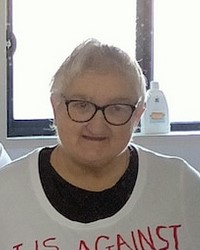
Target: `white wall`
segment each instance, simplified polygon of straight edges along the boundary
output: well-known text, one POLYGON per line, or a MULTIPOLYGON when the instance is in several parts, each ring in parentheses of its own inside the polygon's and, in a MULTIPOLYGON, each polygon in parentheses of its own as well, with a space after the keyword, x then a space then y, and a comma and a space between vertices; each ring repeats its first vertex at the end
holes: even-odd
POLYGON ((200 133, 198 132, 192 132, 188 133, 189 132, 185 133, 171 133, 167 135, 159 135, 143 136, 139 135, 135 137, 134 141, 139 144, 143 146, 156 151, 160 153, 165 153, 163 154, 178 156, 183 158, 186 160, 193 166, 198 170, 200 171, 200 133))
MULTIPOLYGON (((4 145, 6 149, 10 155, 12 159, 14 159, 28 152, 37 147, 47 145, 51 145, 56 143, 56 139, 53 137, 21 138, 7 138, 6 125, 6 114, 7 110, 6 105, 6 69, 5 56, 6 58, 5 49, 5 32, 6 34, 5 26, 6 0, 0 0, 0 65, 0 140, 4 145)), ((197 133, 172 133, 168 135, 161 136, 157 135, 153 136, 145 136, 137 135, 135 138, 135 142, 141 145, 165 154, 174 155, 180 156, 186 159, 189 163, 195 167, 200 171, 200 131, 197 133)))

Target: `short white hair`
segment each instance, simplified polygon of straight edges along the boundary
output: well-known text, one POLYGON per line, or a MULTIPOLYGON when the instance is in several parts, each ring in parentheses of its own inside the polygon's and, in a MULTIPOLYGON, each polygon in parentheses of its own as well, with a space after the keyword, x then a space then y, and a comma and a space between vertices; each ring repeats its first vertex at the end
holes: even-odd
POLYGON ((145 99, 146 84, 146 80, 138 63, 136 60, 131 60, 128 54, 119 48, 105 44, 100 43, 97 39, 88 39, 75 48, 69 57, 66 58, 66 59, 55 74, 51 82, 51 93, 56 93, 60 94, 64 93, 66 86, 70 84, 75 78, 87 72, 93 72, 105 74, 110 73, 115 73, 119 74, 123 76, 132 84, 135 89, 136 93, 135 93, 140 101, 145 99))

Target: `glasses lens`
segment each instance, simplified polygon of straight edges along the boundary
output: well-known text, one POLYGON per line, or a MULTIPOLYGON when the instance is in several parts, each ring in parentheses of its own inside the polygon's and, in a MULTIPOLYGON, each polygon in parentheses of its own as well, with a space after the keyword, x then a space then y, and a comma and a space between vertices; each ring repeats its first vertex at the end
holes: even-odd
POLYGON ((131 118, 133 111, 133 109, 131 105, 125 104, 114 104, 106 107, 104 111, 106 120, 111 124, 116 125, 121 125, 126 123, 131 118))
POLYGON ((95 112, 95 107, 92 103, 85 101, 73 100, 68 103, 68 113, 72 120, 79 122, 85 122, 89 120, 93 115, 95 112))

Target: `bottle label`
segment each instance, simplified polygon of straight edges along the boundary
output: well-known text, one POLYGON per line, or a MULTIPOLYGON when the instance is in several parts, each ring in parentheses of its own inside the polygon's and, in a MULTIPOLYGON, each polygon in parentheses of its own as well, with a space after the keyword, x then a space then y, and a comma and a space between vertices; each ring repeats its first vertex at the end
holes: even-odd
POLYGON ((150 115, 150 122, 152 123, 165 122, 165 113, 161 112, 152 112, 150 115))

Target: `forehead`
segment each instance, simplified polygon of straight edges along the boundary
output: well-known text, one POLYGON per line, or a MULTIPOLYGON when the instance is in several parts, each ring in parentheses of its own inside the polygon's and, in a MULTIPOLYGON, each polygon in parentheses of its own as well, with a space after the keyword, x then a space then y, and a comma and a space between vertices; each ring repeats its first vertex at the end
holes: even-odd
POLYGON ((99 102, 103 102, 113 101, 119 99, 126 99, 134 102, 137 97, 136 89, 133 82, 131 83, 123 76, 115 73, 103 74, 88 72, 76 78, 67 86, 66 91, 66 96, 71 98, 76 97, 82 97, 86 99, 94 100, 99 102))

